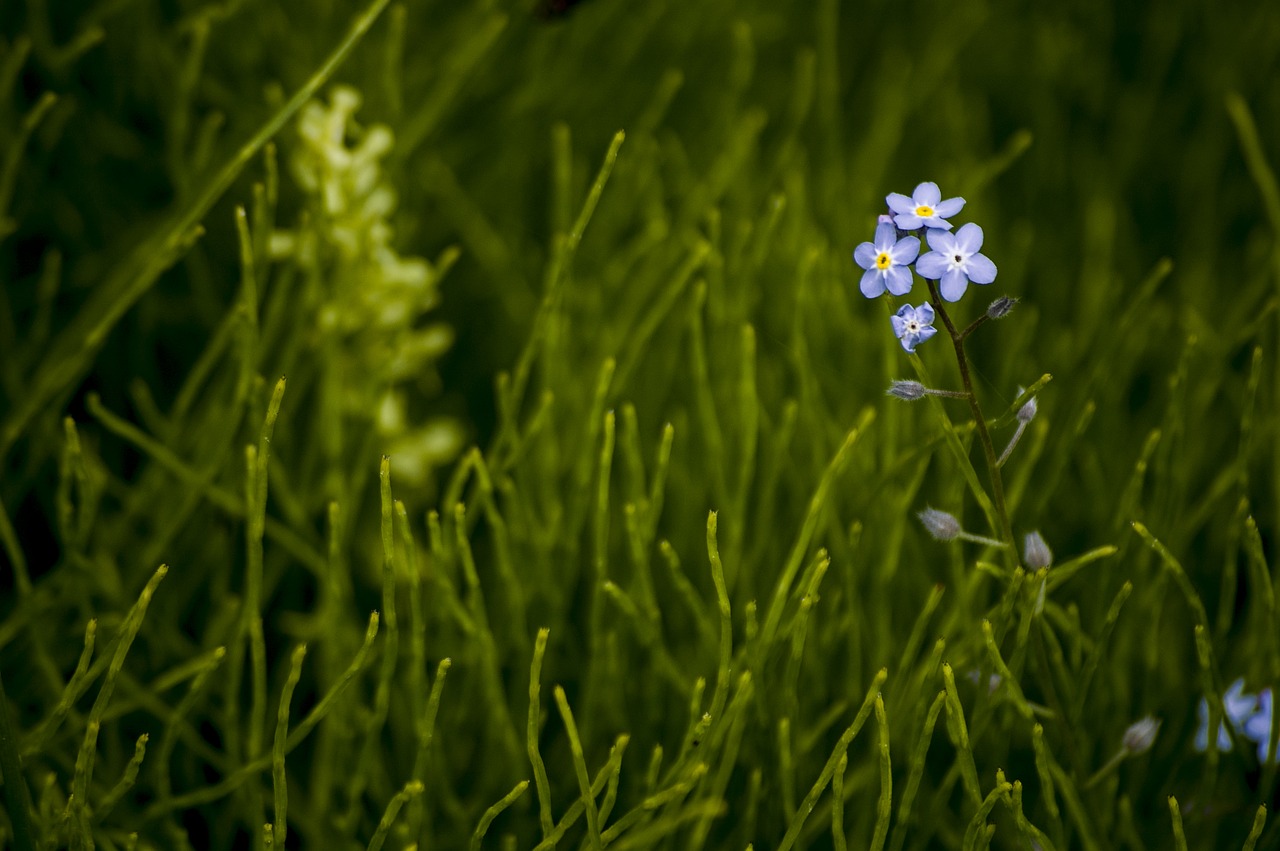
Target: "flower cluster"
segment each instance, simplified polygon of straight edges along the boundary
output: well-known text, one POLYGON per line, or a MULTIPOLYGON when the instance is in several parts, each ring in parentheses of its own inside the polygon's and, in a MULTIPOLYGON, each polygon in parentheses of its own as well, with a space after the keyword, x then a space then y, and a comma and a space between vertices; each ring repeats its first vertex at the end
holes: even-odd
POLYGON ((460 424, 446 417, 426 417, 423 399, 434 394, 441 382, 433 366, 451 345, 454 335, 450 326, 430 320, 429 313, 440 304, 439 280, 457 255, 451 251, 436 262, 397 251, 392 219, 397 207, 396 186, 382 163, 392 154, 395 138, 384 124, 361 125, 355 116, 362 102, 358 90, 338 85, 327 101, 315 100, 301 108, 289 162, 291 174, 304 194, 307 209, 295 228, 275 231, 271 241, 272 258, 294 264, 315 290, 314 321, 318 348, 332 356, 321 360, 332 368, 334 397, 351 423, 374 430, 381 448, 391 456, 395 475, 412 486, 428 482, 433 470, 452 459, 462 447, 464 435, 460 424))
MULTIPOLYGON (((981 252, 984 231, 974 223, 963 224, 954 234, 948 218, 959 213, 965 204, 964 198, 956 197, 943 200, 937 183, 925 182, 918 185, 911 197, 894 192, 885 197, 891 215, 881 215, 873 241, 860 243, 853 253, 854 260, 864 271, 859 288, 865 297, 874 298, 888 292, 895 296, 907 296, 913 285, 912 267, 922 278, 937 282, 937 292, 944 301, 956 302, 964 295, 969 283, 988 284, 994 281, 998 271, 995 264, 981 252), (930 251, 920 256, 920 237, 907 234, 923 229, 930 251)), ((895 333, 906 351, 914 352, 916 346, 935 334, 933 306, 926 302, 918 306, 904 305, 891 317, 895 333)))
MULTIPOLYGON (((1265 688, 1257 695, 1244 693, 1244 679, 1237 679, 1222 696, 1227 719, 1220 724, 1217 733, 1217 750, 1222 751, 1231 751, 1232 741, 1227 726, 1227 721, 1240 734, 1256 745, 1259 763, 1266 761, 1273 719, 1273 695, 1270 688, 1265 688)), ((1197 750, 1204 751, 1208 748, 1209 723, 1208 699, 1202 698, 1198 706, 1199 726, 1194 743, 1197 750)))

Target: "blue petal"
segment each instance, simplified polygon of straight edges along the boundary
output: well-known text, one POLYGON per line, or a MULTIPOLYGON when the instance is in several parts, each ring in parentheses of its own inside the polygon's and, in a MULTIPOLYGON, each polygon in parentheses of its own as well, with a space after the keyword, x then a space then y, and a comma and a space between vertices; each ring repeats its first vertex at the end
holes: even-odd
POLYGON ((960 269, 953 269, 942 275, 940 282, 940 292, 944 300, 951 302, 956 302, 963 296, 967 288, 968 280, 960 269))
POLYGON ((952 226, 950 222, 936 215, 923 218, 924 223, 927 227, 932 229, 949 230, 952 226))
POLYGON ((915 308, 907 304, 903 304, 898 310, 895 315, 904 320, 909 320, 915 317, 915 308))
POLYGON ((860 290, 865 297, 870 298, 874 298, 884 293, 885 289, 884 278, 883 274, 879 270, 873 269, 868 269, 861 278, 860 285, 860 290))
POLYGON ((895 296, 902 296, 910 292, 913 282, 911 272, 907 267, 899 265, 890 268, 885 272, 887 290, 895 296))
POLYGON ((988 284, 994 281, 998 272, 994 263, 984 255, 979 253, 969 257, 965 265, 966 272, 970 280, 976 284, 988 284))
POLYGON ((927 302, 920 305, 916 312, 916 319, 925 325, 932 325, 935 318, 935 313, 933 307, 927 302))
POLYGON ((930 182, 923 182, 918 185, 913 194, 913 199, 917 206, 922 205, 933 207, 937 206, 941 199, 941 193, 939 188, 936 183, 930 182))
POLYGON ((983 240, 983 231, 979 225, 972 223, 967 223, 959 228, 956 234, 956 242, 962 253, 966 255, 977 253, 981 248, 983 240))
POLYGON ((898 228, 902 230, 915 230, 920 228, 924 223, 924 219, 913 213, 903 213, 895 215, 894 220, 898 228))
POLYGON ((863 242, 857 246, 853 253, 853 257, 856 263, 864 269, 874 269, 877 252, 875 246, 870 242, 863 242))
POLYGON ((899 193, 891 193, 886 198, 886 202, 890 210, 895 213, 900 213, 904 214, 913 212, 916 206, 912 201, 912 199, 899 193))
MULTIPOLYGON (((894 315, 889 317, 896 336, 902 338, 906 331, 906 321, 899 315, 894 315)), ((898 314, 902 314, 900 310, 898 314)))
POLYGON ((897 232, 893 224, 887 223, 882 223, 877 226, 874 239, 874 246, 877 252, 886 252, 891 251, 897 240, 897 232))
POLYGON ((955 197, 942 201, 934 207, 936 215, 944 218, 956 215, 965 206, 965 199, 961 197, 955 197))
POLYGON ((943 254, 953 254, 956 246, 956 236, 949 231, 936 229, 930 229, 926 234, 926 238, 930 247, 943 254))
POLYGON ((927 326, 920 329, 917 336, 918 337, 917 344, 926 341, 937 333, 937 329, 932 326, 927 326))
POLYGON ((919 335, 915 333, 909 333, 901 337, 901 342, 904 349, 910 353, 914 353, 914 350, 919 341, 919 335))
POLYGON ((916 270, 923 278, 934 280, 940 279, 946 271, 948 263, 943 253, 936 250, 922 255, 916 262, 916 270))
POLYGON ((1231 685, 1223 696, 1227 718, 1234 724, 1242 724, 1247 716, 1251 715, 1257 706, 1257 696, 1244 693, 1244 678, 1239 678, 1231 685))
POLYGON ((891 252, 891 257, 895 263, 903 265, 909 264, 915 260, 919 252, 920 242, 918 238, 910 236, 904 238, 897 243, 891 252))

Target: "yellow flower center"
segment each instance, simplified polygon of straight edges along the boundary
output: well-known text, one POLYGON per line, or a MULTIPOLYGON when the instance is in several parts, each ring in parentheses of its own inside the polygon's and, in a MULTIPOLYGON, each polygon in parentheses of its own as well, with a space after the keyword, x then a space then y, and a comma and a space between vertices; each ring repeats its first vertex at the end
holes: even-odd
POLYGON ((919 205, 915 211, 916 215, 922 218, 930 217, 934 215, 934 209, 927 205, 919 205))
POLYGON ((880 252, 876 258, 876 268, 881 271, 889 269, 894 264, 888 252, 880 252))

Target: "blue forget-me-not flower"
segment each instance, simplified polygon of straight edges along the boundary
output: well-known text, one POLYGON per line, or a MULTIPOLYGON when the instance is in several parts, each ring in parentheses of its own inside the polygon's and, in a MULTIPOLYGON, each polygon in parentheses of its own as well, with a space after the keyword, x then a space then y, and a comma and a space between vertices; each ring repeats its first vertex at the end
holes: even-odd
POLYGON ((963 295, 970 281, 976 284, 989 284, 996 278, 997 268, 991 260, 979 252, 983 241, 983 231, 977 224, 967 223, 954 233, 942 230, 930 229, 927 233, 927 239, 932 251, 920 257, 916 265, 917 271, 923 278, 940 281, 940 293, 943 299, 950 302, 958 301, 963 295))
POLYGON ((965 203, 965 199, 958 197, 942 200, 940 190, 935 182, 923 182, 918 185, 910 198, 898 193, 891 193, 885 198, 890 209, 894 214, 894 221, 901 230, 916 230, 922 227, 948 229, 952 226, 945 218, 959 213, 965 203))
POLYGON ((907 266, 918 258, 920 243, 917 237, 897 238, 897 232, 892 224, 882 223, 876 227, 874 242, 863 242, 855 250, 852 257, 865 271, 860 283, 861 292, 868 298, 875 298, 887 291, 896 296, 906 295, 910 290, 912 285, 912 274, 907 266))
MULTIPOLYGON (((1244 679, 1235 680, 1222 697, 1227 719, 1238 730, 1249 723, 1258 705, 1258 697, 1244 693, 1244 679)), ((1207 699, 1202 698, 1198 707, 1198 713, 1200 725, 1193 743, 1198 751, 1205 751, 1208 746, 1209 709, 1207 699)), ((1233 747, 1225 721, 1219 727, 1217 734, 1217 747, 1219 751, 1230 751, 1233 747)))
POLYGON ((1257 712, 1244 722, 1243 729, 1244 735, 1257 745, 1258 760, 1261 764, 1266 761, 1272 725, 1274 721, 1273 708, 1273 697, 1271 689, 1265 687, 1259 694, 1257 712))
POLYGON ((933 336, 937 330, 932 326, 935 316, 932 306, 927 303, 923 303, 918 307, 903 305, 895 315, 890 317, 896 335, 906 351, 913 352, 917 345, 933 336))

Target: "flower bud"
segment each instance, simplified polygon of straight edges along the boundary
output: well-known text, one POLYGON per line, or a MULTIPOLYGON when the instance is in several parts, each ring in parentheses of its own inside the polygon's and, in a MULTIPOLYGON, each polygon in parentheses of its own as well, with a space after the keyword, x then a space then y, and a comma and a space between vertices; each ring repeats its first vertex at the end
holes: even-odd
POLYGON ((1027 567, 1033 570, 1037 570, 1050 567, 1053 559, 1052 553, 1045 541, 1037 530, 1024 536, 1023 559, 1027 567))
POLYGON ((946 512, 930 508, 926 508, 918 513, 918 517, 930 535, 938 541, 950 541, 961 535, 962 528, 957 518, 946 512))
POLYGON ((918 381, 906 380, 895 380, 891 384, 886 394, 905 401, 914 401, 923 398, 928 392, 926 387, 918 381))
POLYGON ((1122 738, 1123 747, 1129 754, 1134 755, 1145 753, 1152 747, 1159 731, 1161 721, 1149 715, 1128 726, 1122 738))
POLYGON ((1033 396, 1020 408, 1016 414, 1017 420, 1021 423, 1028 423, 1032 421, 1036 415, 1038 410, 1037 399, 1033 396))
POLYGON ((1001 297, 992 302, 987 311, 988 317, 992 319, 1000 319, 1008 315, 1018 303, 1019 299, 1002 295, 1001 297))

